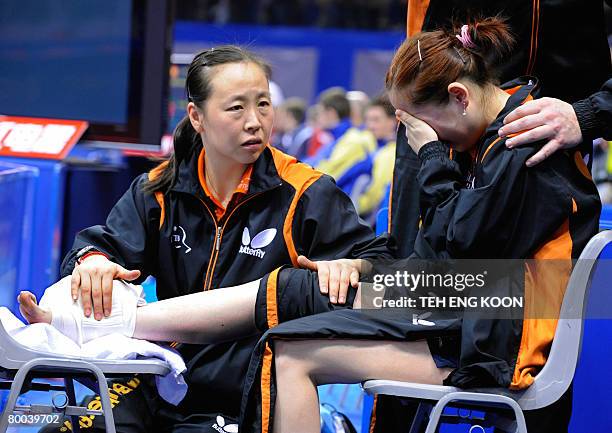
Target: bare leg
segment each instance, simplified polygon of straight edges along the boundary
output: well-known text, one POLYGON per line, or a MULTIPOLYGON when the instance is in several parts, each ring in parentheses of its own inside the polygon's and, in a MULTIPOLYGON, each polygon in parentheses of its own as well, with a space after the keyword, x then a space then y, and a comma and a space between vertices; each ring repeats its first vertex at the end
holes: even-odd
MULTIPOLYGON (((254 311, 259 285, 259 280, 238 286, 218 289, 155 302, 135 309, 136 321, 133 337, 155 341, 179 341, 189 343, 210 343, 230 340, 247 336, 256 332, 254 311)), ((29 292, 21 292, 18 299, 23 316, 31 323, 51 323, 53 311, 43 309, 37 304, 35 296, 29 292)), ((82 321, 90 320, 83 316, 82 321)), ((73 301, 66 296, 67 302, 73 301)), ((109 329, 110 333, 118 330, 109 329)))
POLYGON ((304 341, 275 341, 274 344, 277 393, 273 431, 277 433, 320 433, 319 405, 316 386, 328 383, 357 383, 370 379, 383 379, 435 384, 441 384, 443 379, 450 373, 450 369, 438 369, 435 364, 425 341, 403 342, 351 340, 308 340, 304 341))
POLYGON ((137 309, 136 327, 134 334, 135 338, 157 341, 178 341, 188 343, 210 343, 230 340, 247 336, 256 332, 254 312, 259 285, 259 280, 233 287, 223 288, 192 294, 148 304, 137 309))

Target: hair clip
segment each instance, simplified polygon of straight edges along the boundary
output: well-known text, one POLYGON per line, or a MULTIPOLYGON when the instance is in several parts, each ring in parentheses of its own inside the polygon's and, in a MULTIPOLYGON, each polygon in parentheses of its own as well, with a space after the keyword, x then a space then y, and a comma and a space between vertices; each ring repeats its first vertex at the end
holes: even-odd
POLYGON ((465 66, 466 63, 467 65, 467 61, 463 56, 460 51, 457 47, 453 47, 453 48, 465 66))
POLYGON ((420 47, 420 40, 417 40, 417 47, 419 58, 419 59, 422 63, 423 60, 420 47))

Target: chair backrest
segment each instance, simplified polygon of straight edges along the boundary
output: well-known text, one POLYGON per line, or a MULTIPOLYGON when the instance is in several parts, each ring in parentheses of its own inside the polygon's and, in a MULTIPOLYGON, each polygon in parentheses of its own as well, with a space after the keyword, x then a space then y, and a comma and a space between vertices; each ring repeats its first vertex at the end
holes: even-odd
POLYGON ((534 383, 517 399, 524 410, 531 410, 547 406, 558 400, 567 390, 572 381, 578 360, 583 331, 583 321, 593 268, 605 247, 612 242, 612 231, 608 230, 599 233, 590 240, 577 261, 572 272, 565 294, 560 313, 555 335, 547 362, 540 373, 536 377, 534 383))

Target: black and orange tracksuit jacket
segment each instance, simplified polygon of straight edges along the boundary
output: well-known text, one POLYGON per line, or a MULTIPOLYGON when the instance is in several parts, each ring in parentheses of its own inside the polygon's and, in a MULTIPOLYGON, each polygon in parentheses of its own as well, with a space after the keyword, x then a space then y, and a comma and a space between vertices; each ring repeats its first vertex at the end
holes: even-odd
MULTIPOLYGON (((62 275, 69 275, 74 267, 76 252, 90 244, 127 269, 140 269, 144 276, 153 275, 157 282, 157 297, 163 299, 224 287, 232 286, 255 280, 283 265, 296 265, 297 256, 302 254, 314 260, 353 257, 372 257, 386 253, 385 241, 374 237, 372 230, 358 216, 349 198, 337 187, 331 178, 268 146, 254 164, 248 191, 236 204, 229 207, 221 220, 216 220, 213 204, 203 191, 198 174, 202 169, 201 153, 196 152, 178 163, 178 179, 167 194, 145 194, 141 189, 147 178, 155 175, 156 170, 137 178, 111 211, 104 226, 94 226, 79 233, 61 268, 62 275)), ((189 387, 188 395, 179 408, 186 413, 214 412, 237 416, 244 375, 252 350, 259 336, 252 336, 244 340, 213 345, 181 345, 180 350, 188 364, 187 380, 189 387)))
MULTIPOLYGON (((394 340, 399 341, 427 339, 433 355, 451 355, 456 367, 444 383, 464 388, 486 387, 527 388, 546 361, 572 265, 590 238, 597 233, 601 205, 597 191, 579 151, 573 150, 559 152, 535 167, 527 168, 524 163, 539 148, 540 143, 509 150, 497 133, 507 114, 531 97, 536 79, 525 78, 510 83, 506 91, 511 94, 504 108, 482 136, 474 157, 451 152, 447 144, 436 142, 425 144, 419 154, 421 165, 418 177, 422 223, 415 245, 414 259, 503 259, 504 267, 509 265, 505 259, 517 259, 520 272, 518 283, 509 284, 507 279, 495 280, 470 294, 477 296, 507 296, 520 294, 525 300, 519 317, 500 314, 501 320, 482 313, 434 310, 428 318, 433 324, 425 327, 415 322, 411 308, 376 310, 344 310, 325 313, 279 324, 267 318, 272 327, 261 340, 252 358, 242 406, 241 432, 271 431, 275 394, 273 355, 275 339, 331 339, 394 340), (521 259, 534 259, 525 265, 521 259)), ((282 285, 310 286, 312 276, 298 276, 295 269, 292 275, 278 277, 282 285)), ((377 411, 387 422, 397 415, 380 407, 377 411)), ((387 425, 374 431, 397 431, 387 425)), ((279 286, 278 282, 268 280, 268 286, 279 286)))
POLYGON ((531 384, 535 375, 543 365, 556 328, 556 320, 539 320, 540 314, 528 309, 535 305, 529 301, 545 293, 547 305, 558 314, 571 270, 571 259, 577 259, 591 237, 597 234, 601 204, 597 190, 580 152, 576 149, 557 153, 537 166, 528 169, 524 163, 539 148, 540 143, 509 150, 497 134, 505 116, 528 99, 536 84, 535 78, 524 78, 507 83, 505 90, 511 94, 506 106, 485 132, 473 164, 473 185, 465 186, 466 173, 459 163, 449 158, 448 147, 440 142, 431 143, 423 147, 419 153, 422 164, 419 174, 421 227, 416 239, 414 256, 422 258, 487 259, 534 259, 527 272, 524 290, 526 302, 524 317, 529 318, 519 323, 502 320, 502 325, 522 326, 522 330, 515 328, 502 339, 499 334, 500 323, 462 325, 461 365, 447 380, 449 384, 462 387, 496 384, 513 388, 523 388, 531 384), (558 275, 546 275, 552 267, 543 265, 549 259, 569 264, 558 275), (474 361, 483 358, 483 354, 489 354, 486 366, 474 361), (488 375, 488 382, 481 380, 488 375), (500 344, 491 345, 492 340, 500 344))

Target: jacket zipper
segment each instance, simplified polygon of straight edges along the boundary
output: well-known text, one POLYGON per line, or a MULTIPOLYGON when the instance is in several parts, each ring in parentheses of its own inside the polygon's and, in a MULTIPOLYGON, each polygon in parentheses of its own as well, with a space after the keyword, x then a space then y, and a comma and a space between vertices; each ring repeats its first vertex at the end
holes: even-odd
POLYGON ((212 285, 212 280, 214 275, 214 271, 219 254, 221 241, 223 236, 223 232, 229 220, 234 213, 239 208, 244 204, 248 202, 254 198, 264 193, 265 192, 261 192, 255 194, 244 200, 235 206, 227 217, 224 221, 222 227, 218 227, 215 220, 216 236, 213 248, 214 253, 211 257, 205 280, 204 286, 204 290, 210 290, 212 285), (210 266, 212 262, 212 268, 210 266))
POLYGON ((216 245, 216 251, 219 251, 220 248, 221 236, 222 229, 219 227, 217 227, 216 245))
MULTIPOLYGON (((198 197, 201 202, 210 215, 214 225, 217 235, 214 240, 210 257, 212 258, 218 249, 218 240, 220 240, 220 230, 221 230, 218 226, 216 218, 207 205, 204 200, 198 197)), ((210 270, 212 260, 209 260, 205 277, 203 290, 206 290, 206 283, 210 270)))

